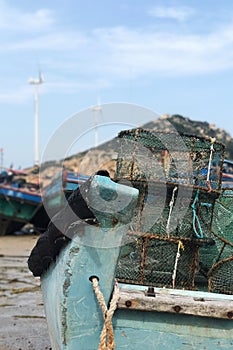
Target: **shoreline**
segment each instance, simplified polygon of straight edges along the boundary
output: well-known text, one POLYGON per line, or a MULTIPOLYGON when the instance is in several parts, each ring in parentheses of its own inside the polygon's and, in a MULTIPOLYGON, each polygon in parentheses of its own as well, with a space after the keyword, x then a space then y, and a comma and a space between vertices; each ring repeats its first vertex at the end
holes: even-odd
POLYGON ((24 235, 22 236, 0 236, 0 350, 51 350, 51 347, 48 333, 40 285, 40 279, 34 277, 27 267, 27 260, 31 250, 38 238, 36 235, 24 235))

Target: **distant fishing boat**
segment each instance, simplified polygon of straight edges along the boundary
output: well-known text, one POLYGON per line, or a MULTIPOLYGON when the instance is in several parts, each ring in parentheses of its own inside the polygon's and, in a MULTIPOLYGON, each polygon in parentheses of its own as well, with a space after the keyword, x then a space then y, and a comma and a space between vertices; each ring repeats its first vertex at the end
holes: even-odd
POLYGON ((32 183, 27 183, 25 179, 26 174, 22 171, 19 171, 11 169, 1 171, 0 178, 0 235, 9 234, 21 229, 25 224, 31 222, 31 221, 41 207, 42 205, 42 200, 40 195, 38 186, 32 183))
POLYGON ((233 161, 225 159, 223 165, 222 181, 222 185, 224 188, 227 187, 233 187, 233 161))
POLYGON ((73 190, 77 188, 86 181, 88 180, 89 176, 81 174, 77 174, 71 171, 66 170, 63 172, 58 172, 51 180, 50 184, 43 189, 43 198, 44 206, 49 213, 50 217, 59 211, 65 204, 66 200, 72 192, 73 190))
POLYGON ((123 154, 119 154, 115 182, 105 177, 94 176, 88 196, 91 207, 99 222, 98 226, 87 225, 82 232, 74 223, 71 227, 73 239, 58 256, 57 260, 41 278, 42 291, 52 348, 58 350, 116 350, 125 349, 134 350, 151 349, 156 350, 179 349, 231 349, 233 342, 233 243, 232 234, 233 190, 221 190, 221 178, 210 178, 210 171, 203 175, 201 168, 209 168, 213 159, 221 168, 224 148, 222 144, 199 138, 182 136, 187 148, 174 142, 176 135, 164 135, 138 129, 122 132, 119 136, 123 141, 123 154), (140 167, 140 148, 142 144, 153 150, 153 158, 143 159, 143 168, 140 167), (160 150, 165 145, 165 138, 172 140, 175 161, 160 150), (189 165, 183 164, 187 149, 190 153, 189 165), (131 182, 132 187, 117 183, 118 180, 131 182), (192 160, 192 170, 188 168, 192 160))

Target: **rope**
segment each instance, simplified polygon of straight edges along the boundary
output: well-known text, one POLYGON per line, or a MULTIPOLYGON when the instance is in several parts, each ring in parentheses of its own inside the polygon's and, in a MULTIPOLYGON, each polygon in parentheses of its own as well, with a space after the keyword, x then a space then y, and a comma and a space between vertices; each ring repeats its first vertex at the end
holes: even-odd
POLYGON ((115 309, 116 311, 117 304, 119 297, 119 288, 117 283, 115 283, 115 285, 112 298, 110 303, 109 310, 107 307, 102 293, 99 287, 98 280, 96 277, 93 277, 91 281, 92 281, 93 290, 94 290, 97 299, 100 307, 101 308, 104 320, 104 323, 100 338, 99 350, 114 350, 115 346, 114 337, 114 333, 112 323, 112 319, 115 309))
POLYGON ((196 210, 196 204, 198 200, 199 194, 199 188, 196 193, 196 195, 192 205, 191 206, 193 213, 193 219, 192 223, 193 225, 193 229, 196 235, 196 237, 200 238, 204 238, 203 232, 202 229, 199 218, 198 217, 196 210), (198 228, 197 230, 196 225, 196 223, 198 228), (198 231, 199 229, 199 233, 198 231))
POLYGON ((178 188, 176 185, 173 190, 172 196, 171 200, 169 204, 169 214, 167 222, 166 229, 167 236, 169 239, 170 233, 170 229, 169 229, 171 217, 172 212, 174 204, 175 199, 174 196, 175 198, 175 193, 178 188))
POLYGON ((211 145, 210 148, 210 154, 208 167, 207 178, 206 182, 207 184, 208 190, 210 191, 212 190, 210 180, 210 176, 211 166, 212 160, 214 149, 214 143, 216 140, 216 138, 210 138, 211 145))
POLYGON ((179 240, 178 245, 177 252, 175 261, 174 268, 172 276, 172 286, 173 290, 175 288, 175 284, 177 269, 178 261, 180 257, 180 249, 184 250, 184 246, 181 240, 180 242, 179 240))

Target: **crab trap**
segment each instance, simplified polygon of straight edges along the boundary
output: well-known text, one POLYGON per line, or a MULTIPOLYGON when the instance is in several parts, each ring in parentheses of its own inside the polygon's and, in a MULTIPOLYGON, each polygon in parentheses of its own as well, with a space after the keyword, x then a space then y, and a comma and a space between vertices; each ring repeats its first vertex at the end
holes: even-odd
POLYGON ((147 234, 142 236, 138 236, 131 232, 129 234, 133 235, 134 242, 132 242, 122 248, 117 270, 117 279, 121 282, 144 285, 162 287, 173 288, 177 287, 181 288, 190 289, 194 288, 194 279, 196 266, 196 262, 198 254, 198 245, 193 245, 191 241, 186 240, 184 241, 173 239, 161 239, 153 235, 147 234))
POLYGON ((221 194, 215 203, 213 215, 212 226, 212 231, 214 238, 216 248, 215 249, 215 253, 213 256, 213 262, 211 267, 208 272, 208 283, 209 291, 214 292, 230 294, 233 294, 233 188, 224 188, 221 194))
POLYGON ((222 167, 224 156, 224 145, 214 140, 188 135, 181 135, 177 133, 144 130, 139 128, 123 131, 119 134, 120 146, 115 177, 116 181, 135 187, 139 190, 139 200, 131 226, 122 248, 116 275, 119 281, 130 283, 151 285, 155 286, 191 289, 195 288, 195 277, 199 268, 199 253, 200 247, 208 247, 215 244, 211 231, 214 205, 221 192, 221 185, 222 167))

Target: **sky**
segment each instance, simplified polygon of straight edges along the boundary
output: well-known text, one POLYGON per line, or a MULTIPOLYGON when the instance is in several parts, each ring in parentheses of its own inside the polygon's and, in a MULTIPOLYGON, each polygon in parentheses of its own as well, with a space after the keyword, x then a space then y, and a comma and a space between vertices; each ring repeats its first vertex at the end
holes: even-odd
MULTIPOLYGON (((188 1, 180 0, 45 0, 36 1, 20 0, 0 0, 0 82, 0 147, 3 165, 7 167, 12 165, 16 168, 23 168, 33 165, 35 160, 34 133, 35 120, 34 115, 34 86, 28 83, 29 78, 38 79, 39 70, 43 76, 44 82, 38 86, 39 108, 39 151, 42 158, 48 144, 56 131, 73 116, 77 115, 79 119, 77 137, 88 133, 92 136, 81 142, 80 149, 94 146, 93 128, 97 119, 99 124, 110 124, 115 121, 121 129, 124 122, 128 125, 145 124, 153 114, 146 113, 138 118, 132 112, 126 116, 109 116, 104 109, 98 115, 90 107, 97 104, 125 103, 140 106, 159 115, 166 114, 180 114, 193 120, 206 121, 226 130, 233 136, 233 125, 231 116, 233 85, 233 0, 193 0, 188 1)), ((106 127, 105 135, 97 141, 101 142, 107 137, 111 138, 117 135, 118 130, 115 126, 113 131, 106 127)))

